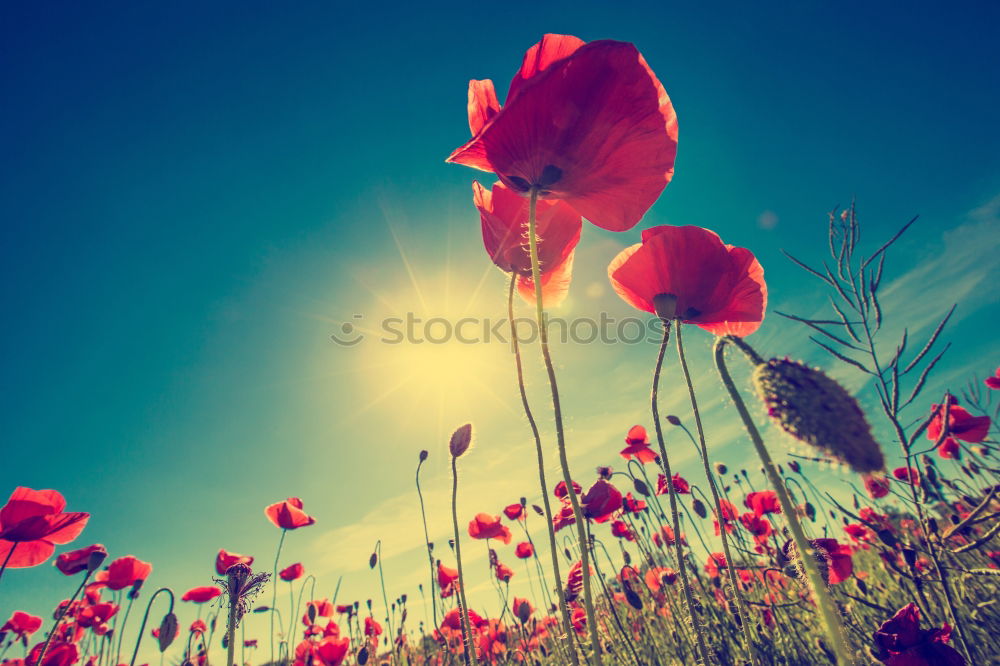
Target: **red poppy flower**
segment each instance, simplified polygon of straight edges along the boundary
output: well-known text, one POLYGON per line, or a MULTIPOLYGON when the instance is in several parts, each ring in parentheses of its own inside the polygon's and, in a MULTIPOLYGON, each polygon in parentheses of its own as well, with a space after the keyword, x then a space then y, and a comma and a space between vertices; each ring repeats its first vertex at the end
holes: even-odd
POLYGON ((994 375, 986 378, 983 382, 991 389, 996 390, 1000 390, 1000 368, 997 368, 994 375))
POLYGON ((307 514, 302 510, 303 504, 299 498, 292 497, 285 501, 272 504, 265 508, 265 514, 272 523, 277 527, 284 529, 295 529, 311 525, 315 523, 315 519, 307 514))
MULTIPOLYGON (((583 583, 582 560, 577 560, 571 567, 567 575, 567 581, 565 591, 565 599, 567 603, 575 601, 579 596, 583 588, 583 583)), ((591 575, 595 574, 592 566, 589 566, 591 575)))
POLYGON ((526 599, 515 596, 511 604, 511 609, 515 616, 525 621, 535 610, 531 603, 526 599))
POLYGON ((370 616, 365 618, 365 626, 364 631, 365 635, 374 638, 382 634, 383 631, 381 625, 370 616))
POLYGON ((676 581, 678 575, 676 571, 668 567, 653 567, 647 571, 644 577, 647 586, 653 593, 661 591, 663 585, 673 585, 676 581))
MULTIPOLYGON (((690 494, 690 484, 682 477, 678 474, 672 475, 672 483, 673 491, 678 494, 690 494)), ((665 495, 668 491, 665 474, 658 474, 656 495, 665 495)))
POLYGON ((766 542, 768 538, 772 533, 773 529, 770 522, 753 512, 749 512, 739 516, 739 523, 753 535, 758 543, 766 542))
POLYGON ((494 568, 496 577, 499 581, 508 582, 514 575, 514 571, 510 567, 498 561, 494 568))
POLYGON ((334 613, 334 608, 329 599, 324 598, 319 600, 314 600, 307 602, 305 615, 303 617, 303 623, 307 625, 313 624, 310 617, 309 609, 314 608, 314 617, 331 617, 334 613))
POLYGON ((95 553, 99 553, 103 557, 107 557, 107 551, 103 545, 99 544, 95 544, 85 548, 62 553, 57 558, 55 564, 56 568, 65 575, 73 575, 87 569, 90 563, 91 558, 95 553))
POLYGON ((646 509, 648 504, 645 501, 634 498, 631 492, 628 492, 623 501, 623 510, 627 513, 637 513, 646 509))
MULTIPOLYGON (((529 201, 500 183, 494 185, 490 192, 474 181, 474 202, 480 214, 484 245, 494 264, 504 272, 517 274, 517 290, 528 304, 535 304, 535 289, 532 277, 527 231, 529 201)), ((543 201, 536 206, 536 234, 542 282, 543 302, 548 308, 558 306, 567 295, 572 275, 573 253, 580 239, 582 226, 579 214, 561 201, 543 201)))
POLYGON ((505 544, 509 544, 511 540, 511 533, 508 527, 501 524, 501 520, 499 516, 492 516, 485 513, 481 513, 476 515, 474 519, 470 521, 468 531, 471 538, 478 539, 497 539, 505 544))
MULTIPOLYGON (((662 525, 659 532, 653 535, 654 541, 660 541, 668 546, 674 544, 675 538, 675 534, 673 528, 668 525, 662 525)), ((681 545, 687 545, 686 536, 682 533, 681 536, 681 545)))
POLYGON ((70 642, 52 643, 45 652, 44 662, 39 663, 39 659, 44 648, 45 642, 38 644, 32 648, 24 662, 26 666, 71 666, 79 661, 80 657, 80 650, 76 644, 70 642))
POLYGON ((205 586, 189 589, 182 597, 182 601, 198 603, 205 603, 221 595, 223 591, 219 587, 213 586, 205 586))
POLYGON ((852 523, 844 525, 844 530, 853 541, 867 541, 871 538, 871 534, 867 527, 863 525, 855 523, 852 523))
POLYGON ((118 590, 133 586, 137 581, 145 581, 153 570, 152 564, 140 560, 130 555, 115 560, 105 571, 98 572, 95 576, 95 581, 105 585, 112 590, 118 590))
POLYGON ((279 577, 284 581, 291 582, 298 579, 304 575, 304 566, 300 563, 296 563, 284 569, 279 572, 279 577))
POLYGON ((651 449, 646 429, 640 425, 635 425, 629 430, 625 440, 627 446, 620 453, 624 459, 628 459, 633 457, 643 463, 653 462, 656 458, 656 453, 651 449))
POLYGON ((246 556, 228 552, 221 548, 216 558, 216 572, 221 576, 225 576, 228 569, 233 565, 241 563, 250 566, 253 564, 254 558, 251 556, 246 556))
MULTIPOLYGON (((559 481, 554 488, 554 494, 557 498, 562 499, 568 498, 567 486, 565 481, 559 481)), ((573 480, 572 485, 574 493, 578 495, 582 492, 582 488, 579 483, 573 480)))
POLYGON ((553 515, 553 525, 554 531, 558 531, 568 526, 575 524, 575 515, 572 506, 567 503, 562 505, 560 509, 553 515))
POLYGON ((593 520, 597 523, 602 523, 608 521, 614 513, 620 510, 622 506, 622 495, 612 483, 599 478, 582 498, 581 503, 581 508, 584 516, 593 520))
POLYGON ((120 609, 119 605, 109 602, 100 602, 86 606, 77 614, 77 623, 81 626, 87 628, 102 625, 108 622, 111 618, 115 616, 120 609))
POLYGON ((506 516, 509 520, 514 520, 523 519, 525 514, 524 508, 519 502, 514 504, 511 504, 505 507, 503 511, 506 516))
POLYGON ((517 544, 515 551, 516 558, 525 559, 532 557, 534 553, 534 548, 531 542, 522 542, 517 544))
POLYGON ((947 459, 960 459, 961 455, 961 448, 957 440, 953 437, 950 436, 945 438, 937 448, 938 455, 942 458, 947 459))
POLYGON ((906 481, 914 485, 919 484, 919 474, 916 469, 903 467, 900 467, 893 470, 892 474, 897 480, 906 481))
POLYGON ((612 523, 611 527, 612 535, 619 538, 623 538, 629 541, 634 541, 635 537, 632 532, 627 523, 621 520, 617 520, 612 523))
POLYGON ((196 633, 205 634, 208 630, 207 625, 204 620, 198 619, 191 624, 189 629, 190 633, 194 634, 196 633))
POLYGON ((451 154, 447 161, 495 173, 511 189, 522 192, 538 189, 544 199, 560 199, 594 224, 616 232, 632 228, 654 202, 672 177, 677 143, 677 119, 666 92, 633 44, 604 40, 587 44, 573 36, 547 34, 527 52, 521 67, 510 86, 505 106, 501 109, 491 80, 469 82, 469 124, 474 137, 451 154))
POLYGON ((950 641, 951 628, 947 623, 940 629, 920 629, 920 610, 913 602, 902 608, 891 618, 882 624, 873 635, 874 646, 873 653, 876 658, 891 666, 964 666, 965 660, 958 651, 946 644, 950 641))
POLYGON ((879 514, 869 507, 862 507, 859 512, 859 517, 865 522, 889 527, 888 518, 887 514, 879 514))
POLYGON ((660 226, 642 231, 642 242, 625 249, 609 264, 608 273, 613 287, 620 297, 635 308, 656 314, 655 298, 669 294, 676 299, 673 313, 659 313, 665 316, 674 315, 685 323, 694 324, 716 335, 748 336, 759 328, 766 310, 767 294, 762 267, 749 250, 724 244, 715 232, 695 226, 660 226))
POLYGON ((43 622, 41 617, 34 616, 22 611, 14 611, 10 618, 0 629, 0 636, 7 632, 11 632, 16 637, 24 641, 38 630, 41 626, 43 622))
POLYGON ((889 482, 887 478, 880 476, 868 475, 864 475, 863 480, 866 491, 872 499, 878 499, 884 497, 889 494, 889 482))
MULTIPOLYGON (((948 408, 949 418, 948 433, 957 439, 971 443, 978 443, 985 440, 989 431, 991 420, 989 416, 973 416, 966 410, 953 402, 948 408)), ((941 435, 944 424, 944 413, 945 409, 943 405, 933 404, 932 408, 933 418, 927 428, 927 437, 932 441, 937 441, 941 435)))
POLYGON ((6 505, 0 509, 0 562, 7 561, 7 568, 25 568, 39 565, 52 555, 56 544, 66 544, 77 538, 87 524, 90 514, 81 512, 64 512, 66 501, 60 493, 54 490, 35 490, 25 487, 16 487, 6 505))
POLYGON ((720 553, 711 553, 709 556, 705 566, 705 570, 710 578, 719 578, 720 570, 726 567, 726 559, 724 553, 720 553))
POLYGON ((770 490, 763 491, 755 491, 748 494, 744 501, 746 507, 753 510, 754 514, 758 517, 771 513, 781 513, 781 507, 775 492, 770 490))
MULTIPOLYGON (((461 631, 462 625, 461 611, 456 607, 449 610, 444 616, 442 620, 442 627, 447 627, 456 631, 461 631)), ((482 624, 483 620, 475 611, 468 609, 470 623, 476 626, 482 624)))
MULTIPOLYGON (((841 583, 850 578, 853 572, 852 551, 849 546, 839 544, 836 539, 828 538, 818 538, 809 541, 813 551, 813 556, 816 560, 821 573, 825 581, 831 585, 841 583)), ((795 562, 798 558, 798 553, 793 540, 788 540, 782 548, 782 552, 787 560, 795 562)))

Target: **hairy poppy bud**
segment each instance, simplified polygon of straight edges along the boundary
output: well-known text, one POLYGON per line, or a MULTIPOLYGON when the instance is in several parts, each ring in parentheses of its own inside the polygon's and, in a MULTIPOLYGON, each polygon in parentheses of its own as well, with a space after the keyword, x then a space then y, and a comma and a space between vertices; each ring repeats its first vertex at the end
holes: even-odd
POLYGON ((636 492, 644 496, 649 497, 650 493, 648 486, 640 479, 634 479, 634 488, 636 492))
POLYGON ((449 448, 451 455, 455 458, 459 457, 465 453, 471 445, 472 435, 472 424, 468 423, 458 428, 451 436, 449 444, 449 448))
POLYGON ((107 556, 107 552, 102 547, 102 549, 91 552, 88 558, 87 565, 87 572, 92 573, 100 567, 107 556))
POLYGON ((668 415, 666 418, 669 423, 674 426, 681 426, 681 421, 678 416, 672 415, 668 415))
POLYGON ((796 461, 793 460, 788 462, 788 467, 795 473, 801 473, 801 465, 796 461))
POLYGON ((519 502, 522 507, 525 507, 526 505, 526 498, 522 496, 522 497, 519 498, 519 502))
POLYGON ((707 511, 705 506, 703 502, 695 497, 692 502, 692 508, 699 517, 703 519, 707 517, 707 511))
POLYGON ((377 552, 373 552, 369 559, 369 567, 372 569, 377 565, 378 561, 378 556, 377 552))
POLYGON ((161 653, 165 652, 172 642, 177 634, 178 624, 176 616, 171 612, 166 614, 161 622, 157 636, 159 649, 161 653))
POLYGON ((884 468, 884 457, 878 444, 872 436, 870 426, 855 398, 836 382, 819 370, 791 360, 772 359, 757 366, 751 379, 756 391, 767 408, 769 416, 787 432, 797 439, 819 449, 843 462, 859 473, 875 472, 884 468))
POLYGON ((544 515, 544 512, 542 508, 537 505, 533 504, 532 507, 535 512, 540 516, 544 515))
POLYGON ((429 454, 427 450, 421 450, 419 453, 419 461, 422 462, 427 460, 429 454))
POLYGON ((714 468, 715 466, 716 473, 722 476, 727 475, 728 469, 726 465, 722 463, 715 463, 714 468))

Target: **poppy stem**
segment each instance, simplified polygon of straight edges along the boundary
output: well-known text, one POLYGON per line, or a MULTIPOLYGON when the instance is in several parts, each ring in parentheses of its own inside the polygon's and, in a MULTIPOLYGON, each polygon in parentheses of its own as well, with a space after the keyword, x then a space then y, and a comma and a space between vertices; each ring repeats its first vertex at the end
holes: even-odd
POLYGON ((711 663, 709 652, 701 623, 695 615, 695 604, 689 579, 682 544, 681 531, 677 500, 672 481, 672 474, 666 449, 659 415, 658 400, 658 387, 665 351, 670 338, 671 319, 664 316, 661 320, 664 331, 658 353, 654 371, 651 393, 651 402, 652 418, 660 452, 660 459, 667 481, 667 491, 674 534, 673 540, 678 568, 688 613, 696 637, 699 659, 706 664, 711 663))
POLYGON ((378 554, 378 564, 381 588, 385 609, 386 619, 389 629, 389 635, 394 637, 394 630, 385 588, 384 578, 382 565, 381 540, 376 543, 376 551, 378 554))
MULTIPOLYGON (((136 660, 139 647, 144 636, 145 629, 153 602, 161 592, 166 592, 169 596, 170 604, 168 609, 167 616, 173 615, 175 600, 173 591, 169 588, 164 587, 157 590, 152 594, 147 605, 139 631, 136 643, 130 663, 130 666, 134 666, 136 660)), ((173 626, 176 630, 176 617, 173 626)), ((173 639, 171 636, 171 643, 173 639)))
POLYGON ((452 513, 455 542, 455 549, 459 579, 458 601, 460 606, 463 641, 466 663, 475 666, 477 663, 465 591, 464 578, 460 544, 460 535, 457 517, 457 489, 458 485, 457 464, 457 457, 452 455, 452 472, 453 478, 452 501, 452 513))
POLYGON ((551 392, 559 456, 564 479, 574 515, 581 555, 584 601, 590 638, 592 645, 593 663, 597 666, 602 666, 602 651, 593 603, 590 577, 589 552, 583 514, 576 494, 573 490, 573 482, 567 458, 560 400, 554 368, 549 349, 545 319, 536 227, 536 214, 539 189, 532 186, 529 197, 528 231, 532 278, 534 285, 536 313, 540 344, 551 392))
POLYGON ((277 609, 275 608, 278 576, 278 564, 287 529, 282 529, 277 550, 275 559, 272 580, 272 603, 270 607, 270 624, 271 662, 274 663, 274 614, 277 609))
POLYGON ((13 544, 8 552, 7 556, 4 560, 2 565, 0 565, 0 578, 1 578, 15 550, 19 543, 20 542, 13 542, 13 544))
POLYGON ((781 505, 782 510, 788 523, 799 556, 799 560, 804 570, 826 634, 839 665, 846 666, 854 663, 838 609, 821 574, 813 557, 814 549, 807 539, 794 507, 779 473, 746 406, 735 385, 725 363, 725 344, 731 341, 744 351, 749 347, 741 341, 737 343, 733 337, 717 337, 714 350, 716 366, 721 379, 730 395, 781 505))
MULTIPOLYGON (((682 338, 682 323, 678 319, 676 329, 676 346, 680 363, 687 387, 698 434, 699 451, 710 490, 712 495, 719 524, 719 530, 726 562, 725 567, 736 605, 738 618, 746 651, 751 663, 756 666, 758 662, 755 652, 748 611, 735 573, 734 562, 731 552, 719 494, 709 462, 703 426, 690 373, 684 352, 682 338)), ((672 483, 672 479, 667 482, 672 483)))
MULTIPOLYGON (((422 465, 426 458, 423 454, 418 461, 415 477, 425 537, 425 546, 427 550, 430 575, 430 585, 429 590, 431 599, 434 625, 434 628, 438 626, 435 582, 434 567, 434 561, 431 543, 429 537, 424 501, 420 484, 419 476, 422 465)), ((426 604, 425 606, 425 615, 426 613, 426 604)))
MULTIPOLYGON (((230 605, 229 610, 227 632, 227 666, 234 666, 235 656, 235 629, 238 615, 239 599, 238 595, 229 595, 229 601, 230 605)), ((275 587, 277 586, 275 580, 275 587)))
MULTIPOLYGON (((513 299, 517 277, 516 273, 512 272, 508 293, 508 318, 511 330, 511 343, 514 354, 518 384, 522 405, 531 430, 535 444, 539 475, 539 479, 548 536, 559 605, 564 630, 568 638, 574 635, 568 607, 565 601, 559 564, 558 552, 553 523, 553 519, 545 472, 544 455, 538 428, 528 401, 524 381, 522 363, 514 316, 513 299)), ((576 651, 571 642, 569 649, 570 657, 574 666, 578 663, 576 651)), ((536 559, 538 560, 537 553, 533 553, 536 559)), ((525 534, 529 534, 525 525, 525 534)), ((545 580, 541 577, 540 582, 545 580)))
POLYGON ((58 615, 56 616, 53 628, 49 633, 44 644, 41 652, 36 662, 38 664, 44 664, 44 658, 53 637, 61 621, 79 594, 85 587, 93 571, 88 569, 82 582, 68 602, 62 606, 58 615))

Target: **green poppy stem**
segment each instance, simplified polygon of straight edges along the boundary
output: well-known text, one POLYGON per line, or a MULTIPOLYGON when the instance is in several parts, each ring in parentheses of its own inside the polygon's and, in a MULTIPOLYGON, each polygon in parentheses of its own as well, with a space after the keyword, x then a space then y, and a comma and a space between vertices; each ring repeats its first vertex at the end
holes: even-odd
POLYGON ((453 456, 452 461, 453 488, 452 493, 452 513, 455 542, 455 549, 459 579, 458 597, 460 606, 463 638, 463 645, 466 659, 466 663, 470 663, 474 666, 477 665, 476 650, 472 634, 467 602, 461 553, 459 526, 457 516, 457 488, 458 484, 457 465, 457 457, 453 456))
MULTIPOLYGON (((749 614, 736 575, 719 494, 709 462, 704 429, 683 347, 682 336, 682 323, 678 319, 676 329, 676 346, 679 360, 687 387, 698 434, 699 452, 715 507, 723 549, 726 560, 725 568, 737 609, 745 649, 751 663, 755 666, 759 664, 754 649, 754 645, 749 614)), ((672 484, 672 479, 668 479, 668 483, 672 484)))
POLYGON ((529 197, 528 234, 531 266, 535 295, 536 315, 540 344, 551 392, 559 456, 564 479, 574 515, 581 555, 584 601, 590 638, 592 645, 593 663, 597 666, 602 666, 602 651, 593 603, 590 576, 589 550, 583 515, 577 496, 573 489, 573 480, 570 472, 566 450, 560 400, 554 368, 549 349, 545 320, 536 228, 536 214, 539 191, 537 187, 532 187, 529 197))
MULTIPOLYGON (((422 455, 418 462, 415 477, 417 491, 420 504, 421 514, 429 565, 430 577, 430 583, 429 592, 431 599, 434 627, 438 627, 437 610, 437 605, 436 600, 437 596, 435 583, 434 560, 429 538, 425 508, 419 477, 422 465, 426 458, 422 455)), ((426 604, 425 606, 425 615, 426 613, 426 604)))
POLYGON ((664 331, 658 353, 654 371, 651 393, 652 418, 658 442, 661 465, 668 480, 667 485, 672 527, 674 532, 673 544, 686 605, 690 621, 694 631, 697 644, 698 658, 704 663, 710 663, 709 652, 701 623, 695 615, 695 605, 683 550, 678 505, 672 482, 672 473, 666 449, 659 415, 658 400, 658 386, 666 349, 670 335, 671 320, 665 317, 661 319, 664 331))
MULTIPOLYGON (((508 294, 508 319, 511 331, 511 344, 514 355, 519 390, 523 408, 531 430, 535 444, 542 500, 548 535, 557 595, 563 626, 569 641, 568 649, 572 663, 576 666, 579 662, 572 639, 574 634, 568 607, 565 601, 560 570, 558 552, 553 523, 553 518, 545 471, 544 456, 538 428, 528 401, 524 381, 522 363, 514 316, 513 303, 517 274, 512 271, 508 294)), ((537 554, 533 553, 540 570, 541 566, 537 554)), ((544 591, 544 577, 540 577, 544 591)), ((530 540, 526 527, 525 532, 530 540)))
MULTIPOLYGON (((715 344, 715 363, 721 379, 731 397, 780 503, 791 533, 825 632, 839 665, 846 666, 854 663, 838 609, 813 557, 814 548, 807 539, 785 485, 740 394, 735 385, 725 363, 724 353, 726 342, 732 342, 744 350, 750 347, 741 340, 737 342, 728 336, 718 338, 715 344)), ((755 352, 749 358, 760 358, 755 352)))

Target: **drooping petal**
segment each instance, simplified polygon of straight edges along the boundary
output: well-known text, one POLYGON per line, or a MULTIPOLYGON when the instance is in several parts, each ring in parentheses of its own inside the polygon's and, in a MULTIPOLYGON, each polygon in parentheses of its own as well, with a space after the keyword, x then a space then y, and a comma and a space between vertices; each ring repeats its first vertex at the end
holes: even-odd
POLYGON ((492 80, 486 79, 484 80, 471 80, 469 84, 468 101, 468 112, 470 128, 472 135, 477 135, 500 109, 495 90, 492 80))

